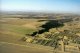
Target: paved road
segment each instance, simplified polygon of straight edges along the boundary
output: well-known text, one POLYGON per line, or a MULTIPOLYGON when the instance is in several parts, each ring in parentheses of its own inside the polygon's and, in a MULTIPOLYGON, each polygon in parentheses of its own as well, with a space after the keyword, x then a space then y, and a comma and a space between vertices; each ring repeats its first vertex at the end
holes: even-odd
POLYGON ((0 42, 0 53, 52 53, 52 50, 41 48, 36 47, 35 49, 35 47, 31 47, 26 45, 22 45, 13 43, 4 42, 0 42))

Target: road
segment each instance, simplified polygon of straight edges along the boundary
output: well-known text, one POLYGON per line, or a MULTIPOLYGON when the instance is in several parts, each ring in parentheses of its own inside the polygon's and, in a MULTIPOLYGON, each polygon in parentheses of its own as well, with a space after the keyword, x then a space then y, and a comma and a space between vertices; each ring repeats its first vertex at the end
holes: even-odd
POLYGON ((48 49, 41 48, 35 47, 31 47, 26 45, 22 45, 13 43, 4 42, 0 42, 0 53, 52 53, 52 50, 48 49))

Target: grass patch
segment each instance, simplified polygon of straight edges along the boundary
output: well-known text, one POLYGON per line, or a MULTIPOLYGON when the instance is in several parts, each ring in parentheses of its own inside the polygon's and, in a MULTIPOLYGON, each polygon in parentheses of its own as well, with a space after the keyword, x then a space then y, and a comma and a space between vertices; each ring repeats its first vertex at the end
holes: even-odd
POLYGON ((29 34, 35 31, 36 30, 32 29, 20 26, 16 25, 6 24, 0 24, 0 29, 2 29, 4 31, 8 31, 17 33, 25 35, 25 34, 29 34))

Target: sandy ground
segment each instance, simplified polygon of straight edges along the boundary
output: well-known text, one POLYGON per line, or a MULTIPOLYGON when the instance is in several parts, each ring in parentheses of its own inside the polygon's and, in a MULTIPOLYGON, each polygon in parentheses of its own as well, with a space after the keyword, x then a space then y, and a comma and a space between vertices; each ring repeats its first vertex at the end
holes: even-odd
POLYGON ((16 44, 10 43, 0 43, 0 53, 54 53, 50 50, 48 50, 43 48, 43 49, 32 47, 25 45, 16 44))

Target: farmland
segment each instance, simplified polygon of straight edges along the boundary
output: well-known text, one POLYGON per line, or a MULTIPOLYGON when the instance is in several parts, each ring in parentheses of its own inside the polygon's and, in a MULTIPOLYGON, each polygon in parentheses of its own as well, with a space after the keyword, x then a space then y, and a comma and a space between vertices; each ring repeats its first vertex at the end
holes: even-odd
MULTIPOLYGON (((44 50, 43 49, 38 49, 35 47, 38 46, 38 47, 43 47, 43 48, 46 48, 47 47, 39 46, 39 45, 34 45, 34 44, 27 43, 22 41, 22 38, 27 35, 26 34, 32 34, 32 33, 37 30, 37 27, 38 27, 46 22, 42 22, 40 23, 40 22, 37 22, 37 20, 35 19, 33 21, 32 19, 15 19, 15 18, 8 18, 6 19, 6 18, 2 18, 2 19, 0 19, 0 51, 1 53, 4 53, 4 52, 9 53, 10 51, 9 50, 11 50, 11 53, 13 52, 13 49, 15 53, 19 52, 22 53, 23 50, 24 49, 24 51, 26 53, 26 52, 33 53, 30 51, 30 49, 33 49, 33 51, 35 53, 39 52, 42 53, 42 52, 46 52, 47 50, 44 49, 44 50), (23 47, 23 46, 20 46, 15 44, 20 44, 20 45, 23 45, 26 46, 27 45, 28 47, 23 47), (18 50, 15 51, 15 48, 18 46, 18 48, 17 48, 18 50), (13 43, 13 44, 8 44, 8 43, 13 43), (19 47, 22 49, 19 49, 19 47), (39 50, 36 52, 36 50, 39 50), (5 48, 4 48, 5 45, 5 48), (43 51, 40 50, 43 50, 43 51), (7 42, 5 43, 5 42, 7 42), (7 48, 5 49, 5 48, 7 48), (35 50, 35 49, 37 49, 35 50), (34 24, 33 24, 34 23, 34 24), (4 42, 4 43, 3 42, 4 42), (9 47, 8 46, 9 46, 9 47), (16 47, 15 47, 16 46, 16 47), (14 47, 14 48, 13 47, 14 47), (33 47, 33 48, 32 47, 33 47), (34 49, 33 49, 34 48, 34 49)), ((49 52, 51 52, 50 50, 49 52)), ((48 47, 49 48, 49 47, 48 47)))
MULTIPOLYGON (((66 15, 68 16, 63 15, 63 16, 58 15, 54 16, 57 17, 52 19, 51 20, 52 16, 49 20, 49 16, 48 18, 45 17, 46 19, 43 18, 44 16, 38 18, 38 17, 36 17, 37 19, 36 20, 34 16, 31 16, 31 18, 26 17, 28 18, 22 16, 17 18, 16 17, 18 16, 11 17, 9 14, 8 16, 4 16, 1 18, 0 19, 0 43, 2 46, 0 46, 2 50, 2 48, 3 48, 2 53, 4 50, 4 48, 13 49, 17 47, 18 47, 19 50, 18 51, 22 50, 21 51, 22 53, 23 49, 19 49, 19 47, 22 48, 26 48, 22 46, 28 45, 26 46, 30 46, 29 50, 30 48, 34 53, 40 52, 43 53, 47 51, 48 53, 50 52, 53 53, 50 51, 56 51, 54 50, 62 52, 64 51, 60 51, 63 49, 64 50, 62 47, 63 47, 62 44, 63 42, 65 47, 65 51, 65 52, 69 52, 74 53, 72 52, 77 53, 75 52, 79 53, 80 52, 78 47, 78 45, 80 45, 80 22, 79 18, 80 18, 79 16, 66 15), (36 50, 37 47, 42 48, 42 52, 38 49, 37 50, 39 51, 35 51, 34 49, 32 50, 32 47, 35 47, 36 50), (10 46, 10 48, 9 48, 6 46, 10 46), (48 51, 46 49, 46 48, 50 50, 48 51), (69 16, 69 18, 66 18, 67 17, 69 16), (5 47, 3 47, 4 46, 5 44, 5 47), (70 51, 68 50, 71 49, 70 51), (63 18, 64 16, 65 18, 63 18), (78 18, 75 18, 76 17, 78 18), (75 51, 76 50, 78 51, 75 51)), ((30 52, 27 48, 23 50, 25 51, 24 53, 28 52, 27 51, 31 53, 33 52, 30 52)), ((9 53, 8 50, 7 53, 9 53)), ((48 16, 50 15, 46 15, 48 16)), ((5 50, 6 52, 6 49, 5 50)))

